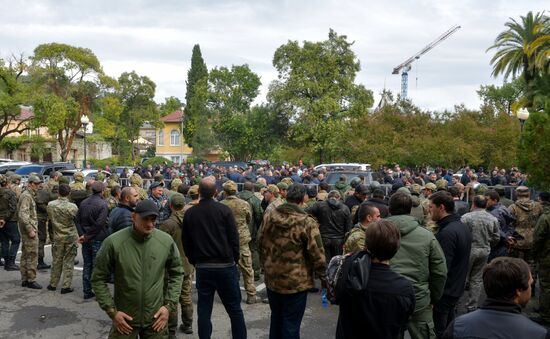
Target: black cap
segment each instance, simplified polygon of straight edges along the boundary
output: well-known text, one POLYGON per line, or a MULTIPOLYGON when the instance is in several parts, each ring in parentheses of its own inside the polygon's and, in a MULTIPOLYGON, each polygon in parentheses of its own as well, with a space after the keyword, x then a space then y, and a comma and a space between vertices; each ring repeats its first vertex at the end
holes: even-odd
POLYGON ((153 215, 157 217, 159 216, 159 212, 157 207, 155 203, 153 201, 149 200, 144 200, 140 202, 139 202, 136 207, 134 211, 140 215, 142 217, 147 217, 153 215))
POLYGON ((362 184, 358 184, 355 189, 355 193, 362 194, 367 194, 369 193, 369 189, 367 185, 362 184))
POLYGON ((152 184, 151 182, 150 189, 153 189, 160 186, 162 187, 165 185, 162 182, 158 181, 154 181, 152 184))
POLYGON ((103 192, 104 188, 104 184, 102 182, 96 181, 92 183, 91 187, 92 191, 95 194, 99 194, 97 193, 103 192))

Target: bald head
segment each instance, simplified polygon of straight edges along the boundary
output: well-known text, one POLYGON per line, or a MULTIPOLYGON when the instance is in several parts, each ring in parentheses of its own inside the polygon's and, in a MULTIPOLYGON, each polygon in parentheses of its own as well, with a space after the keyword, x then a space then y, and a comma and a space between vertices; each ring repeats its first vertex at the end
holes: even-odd
POLYGON ((216 189, 215 180, 213 180, 209 177, 202 179, 199 184, 199 194, 201 198, 205 198, 207 199, 211 198, 215 195, 216 191, 216 189))

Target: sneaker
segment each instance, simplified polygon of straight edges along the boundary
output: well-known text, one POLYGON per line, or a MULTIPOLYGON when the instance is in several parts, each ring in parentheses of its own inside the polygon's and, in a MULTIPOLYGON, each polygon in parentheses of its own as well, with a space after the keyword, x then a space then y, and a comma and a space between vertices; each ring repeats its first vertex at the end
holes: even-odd
POLYGON ((255 295, 253 296, 248 296, 246 302, 246 304, 255 304, 261 302, 260 298, 255 295))
POLYGON ((27 283, 26 287, 32 289, 42 289, 42 286, 34 281, 32 282, 27 282, 27 283))
POLYGON ((182 332, 186 334, 193 334, 192 326, 188 325, 190 326, 183 325, 185 324, 180 324, 180 326, 179 327, 182 332))
POLYGON ((56 291, 56 287, 52 286, 53 285, 49 285, 48 284, 47 289, 51 291, 56 291))
POLYGON ((60 292, 61 294, 65 294, 70 293, 74 291, 74 289, 69 287, 70 288, 62 288, 60 292))

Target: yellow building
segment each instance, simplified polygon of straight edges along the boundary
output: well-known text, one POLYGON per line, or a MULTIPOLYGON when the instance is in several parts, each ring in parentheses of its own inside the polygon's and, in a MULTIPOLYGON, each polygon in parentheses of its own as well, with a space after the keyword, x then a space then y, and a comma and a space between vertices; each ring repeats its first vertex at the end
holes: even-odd
POLYGON ((192 149, 183 139, 181 132, 183 115, 182 111, 178 110, 171 113, 159 119, 164 123, 164 126, 156 131, 156 155, 161 156, 175 163, 180 163, 192 154, 192 149))

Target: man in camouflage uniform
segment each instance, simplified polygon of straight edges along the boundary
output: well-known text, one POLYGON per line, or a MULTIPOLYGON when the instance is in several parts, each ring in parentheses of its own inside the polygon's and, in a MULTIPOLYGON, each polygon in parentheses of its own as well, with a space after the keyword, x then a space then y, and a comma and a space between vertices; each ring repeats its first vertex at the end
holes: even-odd
POLYGON ((21 176, 16 174, 13 174, 9 176, 10 186, 9 186, 12 191, 16 194, 17 199, 19 199, 22 193, 22 190, 20 185, 21 181, 21 176))
POLYGON ((109 193, 109 197, 106 199, 108 206, 109 212, 111 212, 118 204, 120 200, 121 192, 121 188, 119 185, 115 185, 108 189, 110 194, 109 193))
POLYGON ((143 183, 143 179, 136 173, 134 173, 130 176, 129 181, 131 185, 138 193, 140 200, 144 200, 147 199, 147 192, 142 187, 143 183))
POLYGON ((7 271, 19 271, 20 267, 15 264, 15 260, 21 239, 17 226, 17 198, 15 193, 8 188, 8 178, 0 174, 0 242, 2 246, 1 256, 5 259, 4 268, 7 271))
POLYGON ((325 256, 317 223, 313 218, 305 213, 302 208, 306 195, 306 187, 301 184, 294 184, 289 187, 287 194, 287 202, 266 215, 259 232, 258 243, 260 251, 260 260, 265 273, 265 280, 271 312, 270 331, 270 338, 299 338, 300 326, 306 305, 308 290, 314 287, 314 273, 325 285, 325 275, 326 269, 325 256))
POLYGON ((249 244, 252 257, 252 264, 254 272, 254 280, 256 281, 260 279, 261 270, 259 262, 259 257, 257 245, 257 233, 262 222, 263 218, 263 211, 261 207, 261 202, 253 193, 254 186, 251 182, 246 182, 243 187, 243 191, 239 193, 238 197, 242 199, 247 202, 248 202, 252 210, 252 219, 249 225, 251 240, 249 244))
POLYGON ((276 185, 279 190, 279 195, 284 202, 286 198, 286 195, 288 188, 289 185, 287 183, 280 181, 282 182, 277 183, 277 185, 276 185))
POLYGON ((506 196, 505 187, 502 185, 498 184, 494 186, 494 190, 499 194, 500 198, 499 202, 505 207, 507 208, 513 204, 515 202, 507 197, 506 196))
POLYGON ((43 287, 36 282, 36 269, 38 262, 38 223, 35 200, 37 191, 42 182, 40 178, 34 175, 30 175, 28 179, 27 189, 21 195, 18 202, 18 225, 22 240, 22 252, 20 260, 20 270, 22 278, 22 287, 27 287, 33 289, 40 289, 43 287))
POLYGON ((510 256, 522 259, 526 261, 529 264, 534 281, 536 281, 537 273, 535 262, 535 258, 532 253, 533 235, 537 221, 542 213, 542 208, 540 203, 530 199, 530 195, 529 188, 524 186, 518 186, 516 190, 517 199, 515 203, 508 208, 509 212, 515 219, 514 225, 515 227, 515 231, 524 238, 519 240, 513 245, 510 256))
POLYGON ((182 180, 178 178, 174 178, 170 183, 170 190, 169 190, 166 192, 169 199, 173 194, 174 194, 178 192, 178 187, 182 184, 182 180))
POLYGON ((62 173, 58 171, 53 171, 55 172, 51 172, 49 180, 43 185, 43 188, 47 191, 51 192, 55 189, 53 188, 59 185, 59 180, 62 176, 62 173))
POLYGON ((64 274, 62 285, 61 294, 73 292, 71 286, 74 268, 74 259, 76 256, 78 247, 77 245, 78 235, 75 223, 75 218, 78 211, 76 204, 70 202, 68 198, 70 194, 70 186, 66 184, 60 184, 59 189, 59 195, 58 199, 50 202, 47 207, 48 216, 53 227, 54 233, 54 240, 52 250, 52 267, 50 281, 47 290, 55 291, 59 282, 62 273, 64 274))
POLYGON ((279 206, 283 204, 284 202, 279 196, 279 190, 277 186, 272 184, 269 184, 264 194, 264 198, 268 205, 264 211, 264 215, 266 215, 270 213, 279 206))
POLYGON ((222 202, 232 210, 236 223, 239 236, 239 243, 240 247, 239 252, 240 256, 238 264, 242 274, 247 297, 246 304, 252 304, 257 303, 259 300, 256 295, 256 288, 254 284, 254 272, 252 266, 251 252, 249 245, 251 238, 249 226, 252 221, 252 210, 249 204, 245 201, 237 197, 237 186, 235 182, 228 180, 223 185, 223 189, 227 197, 222 202))
POLYGON ((478 307, 478 302, 482 287, 482 275, 483 269, 487 263, 491 247, 496 246, 500 239, 500 229, 498 220, 486 210, 487 204, 487 198, 482 195, 476 195, 473 201, 473 211, 465 214, 461 218, 462 223, 468 227, 472 235, 472 244, 470 253, 469 268, 469 273, 467 277, 469 284, 469 296, 467 304, 467 308, 468 312, 474 311, 478 307))
POLYGON ((380 220, 380 212, 378 208, 372 205, 368 204, 361 204, 358 210, 359 222, 345 235, 343 248, 344 254, 363 250, 365 245, 365 231, 369 224, 376 221, 380 220))
POLYGON ((73 174, 74 181, 71 185, 70 183, 70 187, 72 191, 82 190, 86 190, 86 187, 84 183, 84 176, 82 172, 78 171, 73 174))
POLYGON ((438 228, 435 222, 433 221, 429 212, 429 197, 437 190, 437 186, 433 183, 432 184, 431 182, 426 184, 424 188, 423 195, 424 199, 420 199, 422 208, 428 212, 425 219, 421 224, 426 228, 430 230, 435 233, 437 232, 438 228))
MULTIPOLYGON (((182 322, 180 329, 187 334, 192 334, 193 312, 193 307, 191 299, 191 274, 193 269, 184 253, 182 242, 181 229, 184 212, 185 200, 183 195, 176 192, 169 198, 169 205, 171 209, 171 216, 159 226, 161 230, 171 235, 178 248, 184 271, 183 281, 179 301, 181 308, 181 318, 182 322)), ((170 337, 175 338, 178 320, 177 317, 177 307, 174 312, 170 312, 168 326, 170 337)))
POLYGON ((539 193, 539 198, 541 202, 543 213, 540 217, 536 225, 533 242, 533 253, 536 258, 538 258, 539 270, 539 278, 541 294, 539 300, 540 314, 547 327, 550 323, 550 193, 546 192, 539 193))

